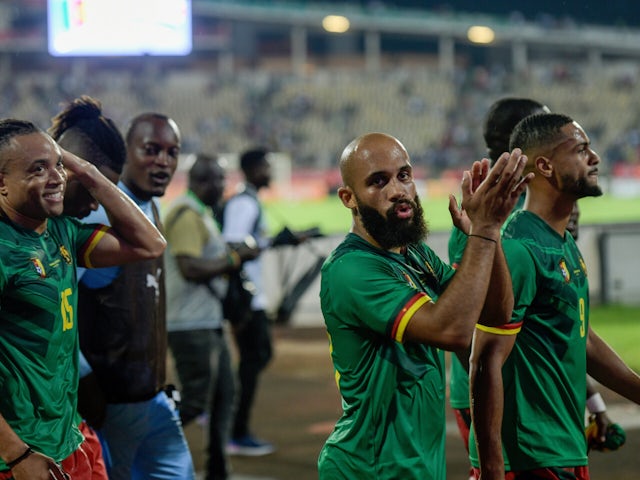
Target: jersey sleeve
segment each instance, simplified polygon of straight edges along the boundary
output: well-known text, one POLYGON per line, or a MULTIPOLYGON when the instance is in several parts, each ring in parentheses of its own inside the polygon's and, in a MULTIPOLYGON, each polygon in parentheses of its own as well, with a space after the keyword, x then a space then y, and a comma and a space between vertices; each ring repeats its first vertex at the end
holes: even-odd
POLYGON ((197 212, 190 208, 187 209, 176 218, 172 220, 171 213, 167 217, 165 236, 167 240, 170 253, 174 256, 179 256, 181 255, 200 258, 207 239, 203 237, 203 233, 202 220, 197 212))
POLYGON ((510 322, 504 326, 498 327, 489 327, 478 325, 478 328, 485 329, 494 333, 506 335, 517 334, 520 330, 528 308, 534 300, 537 291, 536 280, 536 266, 529 250, 519 240, 503 239, 502 245, 506 260, 510 271, 514 296, 514 306, 510 322))
POLYGON ((91 255, 93 251, 110 227, 100 224, 80 224, 78 238, 78 265, 88 268, 93 268, 91 261, 91 255))
POLYGON ((535 297, 537 289, 536 282, 536 266, 529 250, 519 240, 505 239, 503 236, 502 245, 505 257, 511 276, 513 292, 514 292, 514 306, 510 320, 507 324, 496 327, 490 327, 485 325, 477 324, 475 328, 491 333, 501 335, 514 335, 520 332, 527 310, 533 301, 535 297))
POLYGON ((92 268, 90 260, 91 253, 102 237, 108 230, 110 223, 106 211, 101 204, 98 209, 92 212, 81 221, 74 218, 69 218, 77 228, 78 232, 77 240, 78 248, 78 264, 83 267, 92 268))
POLYGON ((384 258, 354 252, 339 259, 334 266, 329 280, 334 301, 333 306, 336 316, 344 322, 352 323, 352 327, 370 329, 379 334, 387 336, 401 342, 405 327, 417 309, 432 298, 416 288, 410 279, 399 276, 384 258))
POLYGON ((460 263, 462 259, 464 251, 466 247, 468 237, 461 230, 456 227, 453 227, 448 243, 448 251, 449 263, 456 268, 460 263))
POLYGON ((69 217, 64 217, 61 221, 66 229, 70 239, 73 239, 75 256, 78 265, 82 267, 91 267, 90 257, 91 253, 95 247, 100 241, 110 227, 100 223, 84 223, 75 218, 69 217))
POLYGON ((78 269, 78 280, 90 288, 100 288, 109 285, 118 275, 121 267, 117 266, 100 268, 93 268, 90 259, 91 253, 95 247, 110 227, 106 224, 95 221, 101 218, 100 210, 104 207, 100 207, 97 212, 92 212, 92 214, 81 222, 75 219, 71 219, 77 230, 76 240, 77 250, 77 264, 81 267, 86 267, 86 269, 78 269), (85 222, 90 216, 93 220, 91 223, 85 222))

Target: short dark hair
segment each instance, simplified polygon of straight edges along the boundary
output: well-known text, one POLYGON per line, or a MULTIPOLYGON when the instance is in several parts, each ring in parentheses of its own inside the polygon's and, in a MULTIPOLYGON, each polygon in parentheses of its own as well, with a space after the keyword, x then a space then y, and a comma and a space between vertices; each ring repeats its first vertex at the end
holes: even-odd
POLYGON ((172 121, 172 119, 166 115, 161 113, 153 112, 146 112, 140 114, 136 116, 130 120, 125 131, 125 139, 127 144, 131 143, 131 139, 134 131, 138 124, 147 121, 154 119, 162 120, 168 122, 172 121))
POLYGON ((572 118, 566 115, 557 113, 541 113, 528 116, 523 119, 515 126, 511 136, 509 146, 510 150, 515 148, 519 148, 525 153, 544 147, 554 142, 562 137, 561 129, 566 125, 573 122, 572 118))
POLYGON ((543 111, 544 105, 532 99, 515 97, 505 97, 493 103, 486 115, 483 127, 483 135, 490 159, 495 162, 503 152, 510 151, 509 144, 509 139, 514 127, 519 121, 528 116, 535 113, 539 113, 543 111))
POLYGON ((195 155, 195 159, 190 169, 189 168, 188 179, 190 184, 194 182, 202 181, 203 177, 207 175, 210 169, 209 165, 212 163, 218 164, 219 159, 217 155, 213 154, 202 153, 198 153, 195 155))
POLYGON ((0 172, 5 172, 7 160, 2 158, 3 149, 4 150, 14 137, 37 133, 47 133, 35 124, 29 121, 11 118, 6 118, 4 119, 0 119, 0 172))
POLYGON ((70 102, 62 111, 52 118, 52 125, 48 131, 55 140, 59 140, 65 132, 76 129, 86 135, 91 142, 103 155, 99 156, 102 164, 121 174, 126 157, 126 147, 121 133, 113 121, 103 115, 101 102, 87 95, 83 95, 70 102))
POLYGON ((243 152, 240 157, 240 167, 244 173, 252 168, 266 161, 266 157, 270 151, 265 147, 256 147, 251 149, 250 149, 243 152))
POLYGON ((42 129, 33 123, 29 121, 11 118, 6 118, 4 119, 0 119, 0 151, 15 137, 35 133, 45 133, 42 129))

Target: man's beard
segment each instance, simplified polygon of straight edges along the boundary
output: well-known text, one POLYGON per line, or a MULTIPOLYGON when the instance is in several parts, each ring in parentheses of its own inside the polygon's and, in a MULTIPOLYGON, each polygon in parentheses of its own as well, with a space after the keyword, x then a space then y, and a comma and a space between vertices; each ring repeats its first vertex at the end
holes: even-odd
POLYGON ((565 176, 562 180, 563 185, 565 185, 563 191, 576 195, 576 198, 595 197, 601 196, 603 192, 601 188, 598 184, 588 184, 586 179, 582 178, 577 180, 565 176))
POLYGON ((383 249, 388 250, 394 248, 403 247, 409 244, 416 243, 424 240, 428 234, 428 227, 424 218, 424 213, 417 194, 413 201, 409 200, 401 200, 396 202, 386 211, 386 218, 375 209, 363 204, 358 199, 358 211, 362 219, 362 223, 367 231, 371 236, 383 249), (407 219, 399 218, 395 211, 398 205, 404 203, 409 204, 412 208, 413 212, 413 216, 407 219))

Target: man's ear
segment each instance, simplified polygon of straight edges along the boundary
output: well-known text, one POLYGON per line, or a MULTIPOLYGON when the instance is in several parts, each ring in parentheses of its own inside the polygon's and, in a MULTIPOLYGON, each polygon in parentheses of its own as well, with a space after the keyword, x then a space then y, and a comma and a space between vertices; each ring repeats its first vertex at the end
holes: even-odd
POLYGON ((352 191, 350 187, 346 186, 343 186, 338 189, 337 193, 342 202, 344 206, 350 209, 355 209, 357 206, 355 200, 355 196, 352 191))
POLYGON ((535 171, 536 175, 540 175, 548 178, 553 175, 553 166, 549 158, 545 156, 537 156, 534 163, 535 165, 535 171))
POLYGON ((5 196, 7 195, 7 190, 5 182, 5 174, 1 172, 0 173, 0 195, 5 196))

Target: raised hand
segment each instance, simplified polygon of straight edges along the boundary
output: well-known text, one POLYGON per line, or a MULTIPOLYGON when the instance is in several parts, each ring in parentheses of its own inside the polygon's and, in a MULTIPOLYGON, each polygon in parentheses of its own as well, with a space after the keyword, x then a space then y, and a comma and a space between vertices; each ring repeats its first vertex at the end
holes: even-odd
POLYGON ((489 160, 485 159, 473 163, 471 170, 464 172, 462 186, 462 208, 470 219, 470 232, 493 231, 500 228, 513 209, 527 185, 534 177, 533 172, 522 176, 528 158, 523 155, 520 149, 515 149, 510 153, 506 152, 501 155, 491 169, 488 168, 489 160))
MULTIPOLYGON (((471 171, 465 171, 463 174, 462 188, 474 192, 487 175, 489 171, 489 161, 484 159, 473 163, 471 171)), ((455 196, 449 195, 449 211, 454 225, 466 234, 470 233, 471 222, 462 206, 459 207, 455 196)))
POLYGON ((465 211, 460 207, 458 207, 458 203, 456 197, 452 193, 449 197, 449 204, 448 208, 452 219, 453 225, 459 229, 466 234, 468 234, 470 230, 471 223, 465 211))

